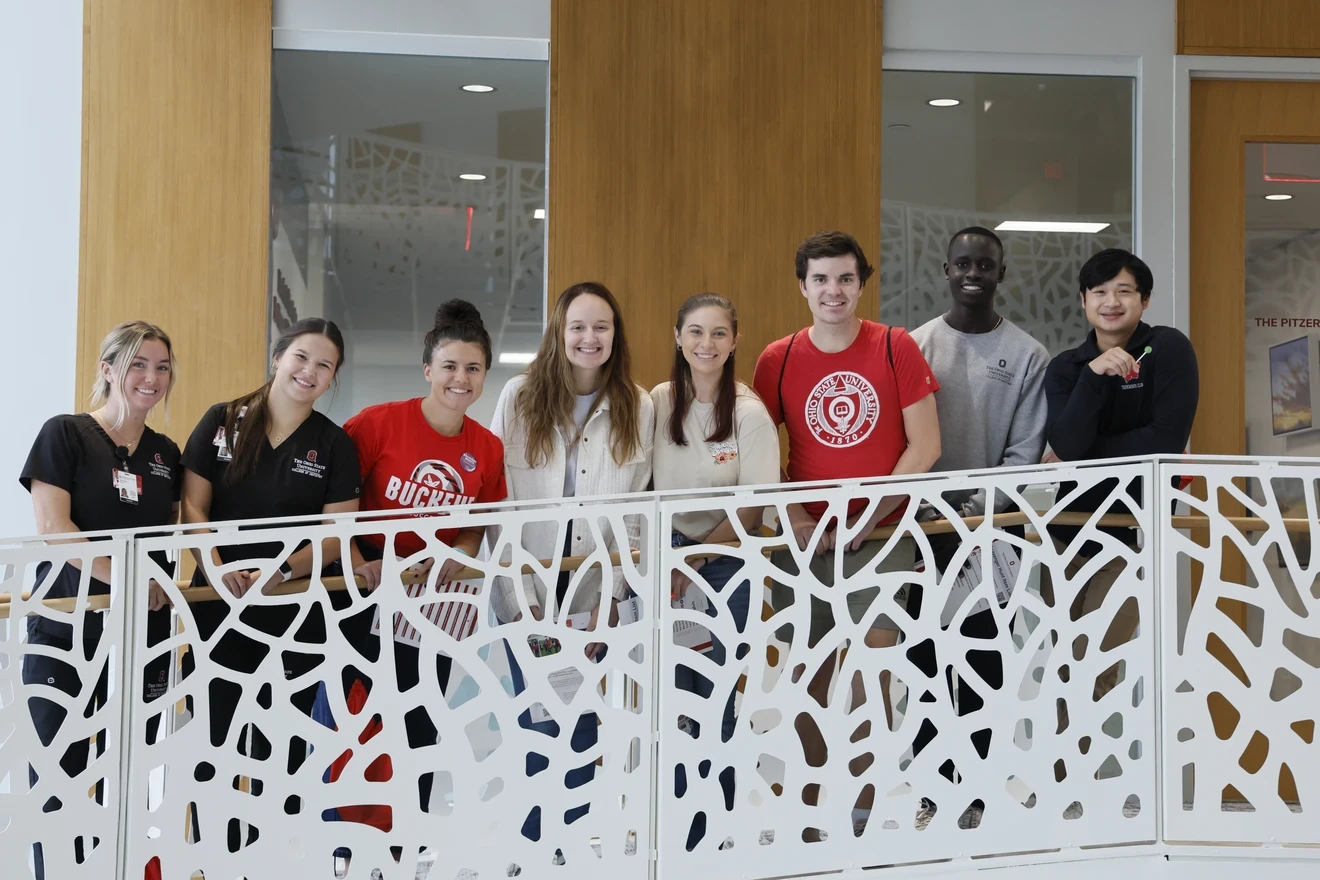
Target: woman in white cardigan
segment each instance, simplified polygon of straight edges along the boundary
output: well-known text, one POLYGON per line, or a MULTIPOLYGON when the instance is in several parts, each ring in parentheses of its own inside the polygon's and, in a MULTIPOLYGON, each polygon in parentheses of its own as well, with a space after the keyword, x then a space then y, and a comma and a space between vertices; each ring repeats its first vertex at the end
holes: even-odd
MULTIPOLYGON (((560 296, 550 316, 537 356, 524 373, 505 384, 489 428, 503 441, 508 501, 523 501, 619 494, 645 490, 650 482, 655 418, 651 396, 633 382, 621 311, 612 293, 601 283, 585 282, 572 285, 560 296)), ((553 589, 528 574, 519 583, 501 577, 493 584, 496 614, 506 623, 521 618, 524 604, 535 618, 565 619, 562 609, 567 599, 567 614, 590 612, 589 629, 594 629, 602 602, 600 568, 583 572, 570 597, 567 593, 575 572, 560 572, 553 589), (515 592, 521 586, 524 603, 515 592)), ((574 519, 559 548, 560 530, 555 520, 528 524, 521 532, 521 546, 537 559, 588 555, 597 548, 589 521, 574 519)), ((597 723, 593 712, 579 715, 572 737, 573 752, 579 754, 595 742, 597 723)), ((619 547, 615 535, 602 533, 609 550, 624 552, 639 547, 641 528, 635 517, 625 517, 627 547, 619 547)), ((621 567, 616 566, 610 583, 609 624, 617 623, 617 603, 627 592, 621 567)), ((534 806, 523 826, 523 834, 534 841, 540 837, 540 806, 534 806)), ((575 788, 593 777, 594 764, 567 771, 566 785, 575 788)), ((520 726, 558 735, 555 721, 535 721, 524 711, 520 726)), ((534 753, 527 756, 529 774, 547 768, 548 760, 534 753)), ((515 693, 523 690, 521 669, 511 653, 515 693)), ((586 805, 565 812, 566 824, 587 813, 586 805)), ((587 647, 588 657, 596 658, 604 649, 598 642, 587 647)))

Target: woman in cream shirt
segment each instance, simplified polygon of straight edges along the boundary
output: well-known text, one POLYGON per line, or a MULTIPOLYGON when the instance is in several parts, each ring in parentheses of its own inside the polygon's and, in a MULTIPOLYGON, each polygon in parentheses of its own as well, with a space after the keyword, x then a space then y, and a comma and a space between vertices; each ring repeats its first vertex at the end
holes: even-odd
MULTIPOLYGON (((558 297, 536 357, 526 372, 507 383, 496 406, 490 429, 503 441, 508 500, 518 501, 620 494, 645 490, 650 481, 655 417, 651 398, 632 381, 622 315, 614 296, 603 284, 584 282, 573 285, 558 297)), ((563 570, 552 585, 526 574, 519 582, 499 577, 492 586, 496 613, 504 623, 521 618, 524 604, 534 617, 564 620, 564 605, 568 614, 590 612, 589 630, 595 628, 602 601, 600 568, 594 566, 581 574, 563 570), (515 591, 522 586, 523 603, 515 591)), ((530 522, 521 530, 521 547, 538 559, 591 554, 597 545, 589 520, 573 520, 560 548, 556 521, 530 522)), ((597 722, 594 713, 579 714, 570 744, 578 755, 596 742, 597 722)), ((625 517, 626 536, 601 534, 609 550, 626 553, 640 545, 641 525, 634 517, 625 517)), ((617 603, 627 592, 621 566, 615 566, 610 584, 609 624, 617 622, 617 603)), ((574 788, 592 778, 595 764, 567 770, 566 785, 574 788)), ((534 841, 540 837, 540 806, 532 806, 522 833, 534 841)), ((553 720, 533 721, 526 711, 519 724, 555 736, 559 725, 553 720)), ((523 690, 522 672, 510 647, 515 693, 523 690)), ((529 773, 546 768, 549 760, 533 753, 528 755, 529 773)), ((567 811, 564 822, 571 822, 587 812, 586 805, 567 811)), ((587 648, 587 656, 597 660, 605 646, 594 642, 587 648)))

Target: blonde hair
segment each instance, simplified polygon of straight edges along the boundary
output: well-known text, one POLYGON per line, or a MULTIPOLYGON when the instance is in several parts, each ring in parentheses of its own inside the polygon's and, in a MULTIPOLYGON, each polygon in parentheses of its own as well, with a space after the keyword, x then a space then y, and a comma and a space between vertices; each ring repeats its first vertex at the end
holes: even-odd
MULTIPOLYGON (((139 320, 120 323, 101 342, 90 398, 91 409, 99 408, 111 398, 111 384, 101 373, 101 364, 108 364, 121 398, 125 397, 125 385, 128 366, 138 354, 144 340, 158 340, 164 344, 168 353, 171 381, 162 402, 168 413, 168 402, 178 378, 178 368, 169 336, 158 326, 139 320)), ((122 423, 125 414, 121 408, 114 428, 118 428, 122 423)))

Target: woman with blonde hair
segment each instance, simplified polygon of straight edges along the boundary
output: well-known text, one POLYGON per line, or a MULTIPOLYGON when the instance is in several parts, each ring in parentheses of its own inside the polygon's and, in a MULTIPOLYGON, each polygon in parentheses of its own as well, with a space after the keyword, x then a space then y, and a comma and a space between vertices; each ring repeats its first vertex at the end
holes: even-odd
MULTIPOLYGON (((523 501, 628 493, 645 490, 650 480, 655 416, 650 396, 632 381, 630 356, 620 307, 608 288, 594 281, 572 284, 555 303, 535 359, 525 372, 507 383, 496 406, 490 429, 503 441, 508 499, 523 501)), ((571 597, 567 594, 574 572, 562 571, 550 586, 529 575, 522 579, 523 602, 519 601, 514 580, 498 579, 493 598, 501 621, 519 620, 524 603, 535 618, 563 619, 561 607, 569 614, 590 614, 586 629, 596 628, 604 590, 608 590, 610 625, 616 623, 616 603, 627 593, 621 567, 615 567, 609 583, 603 585, 599 567, 581 574, 571 597)), ((522 530, 522 547, 539 559, 590 555, 597 547, 588 520, 574 520, 560 545, 555 521, 527 523, 522 530)), ((597 722, 593 712, 579 715, 571 744, 578 754, 595 742, 597 722)), ((628 517, 626 536, 604 535, 610 550, 626 553, 640 544, 640 523, 628 517)), ((577 788, 592 777, 594 763, 567 771, 567 786, 577 788)), ((524 712, 521 725, 557 736, 559 726, 552 720, 534 721, 524 712)), ((540 837, 540 807, 533 807, 522 833, 534 841, 540 837)), ((528 755, 529 773, 549 765, 542 755, 528 755)), ((521 672, 511 653, 515 691, 522 692, 521 672)), ((588 812, 585 805, 566 812, 566 823, 588 812)), ((600 656, 604 646, 593 642, 586 651, 593 660, 600 656)))
MULTIPOLYGON (((101 343, 89 412, 51 417, 40 430, 19 478, 31 495, 39 534, 58 534, 164 526, 178 521, 181 479, 180 450, 172 440, 145 425, 151 410, 168 400, 178 372, 169 336, 161 329, 144 321, 129 321, 116 326, 101 343)), ((67 715, 57 701, 39 695, 45 688, 75 699, 84 689, 76 667, 48 654, 27 653, 23 659, 22 678, 32 694, 27 701, 37 736, 49 748, 67 715)), ((87 611, 80 624, 56 622, 41 613, 27 617, 28 643, 81 657, 93 657, 103 631, 102 615, 87 611), (74 654, 74 639, 80 633, 82 643, 74 654)), ((82 575, 82 561, 71 561, 53 573, 50 562, 37 566, 36 589, 50 583, 42 598, 77 597, 82 575)), ((169 636, 168 600, 162 587, 153 580, 149 586, 148 645, 169 636)), ((164 693, 169 657, 164 655, 147 666, 143 698, 149 702, 164 693)), ((70 744, 59 765, 72 778, 87 767, 90 740, 83 736, 70 744)), ((111 559, 103 556, 91 561, 88 594, 110 593, 111 559)), ((107 670, 103 667, 92 698, 103 703, 107 697, 107 670)), ((44 855, 38 842, 33 853, 37 880, 44 878, 44 855)), ((83 837, 75 842, 77 861, 82 862, 83 837)), ((173 570, 162 554, 154 560, 168 572, 173 570)), ((59 799, 50 798, 44 809, 59 809, 59 799)), ((78 536, 50 543, 71 543, 88 540, 78 536)), ((104 736, 97 736, 98 753, 105 748, 104 736)))

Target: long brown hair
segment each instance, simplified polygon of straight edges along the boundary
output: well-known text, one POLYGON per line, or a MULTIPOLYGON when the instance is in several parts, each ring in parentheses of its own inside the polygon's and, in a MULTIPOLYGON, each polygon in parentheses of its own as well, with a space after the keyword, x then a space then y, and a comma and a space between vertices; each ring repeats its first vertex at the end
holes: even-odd
MULTIPOLYGON (((226 408, 224 423, 225 435, 232 457, 224 477, 225 486, 232 487, 254 472, 269 425, 268 395, 272 386, 275 372, 272 368, 270 377, 263 386, 229 403, 226 408)), ((278 338, 272 352, 272 361, 278 361, 297 338, 306 335, 323 335, 336 346, 338 353, 334 382, 338 382, 338 372, 344 361, 344 341, 339 329, 333 322, 323 318, 307 318, 294 323, 278 338)))
POLYGON ((527 429, 526 456, 529 464, 536 467, 548 461, 554 445, 554 431, 573 426, 574 399, 572 370, 564 345, 567 309, 581 295, 594 295, 605 301, 613 313, 614 331, 612 351, 602 368, 602 380, 596 399, 609 401, 610 438, 613 460, 620 465, 635 456, 642 446, 638 422, 639 393, 631 378, 631 360, 624 330, 623 316, 615 297, 604 285, 597 282, 579 282, 562 292, 552 311, 536 356, 525 372, 526 379, 516 397, 516 414, 525 421, 527 429))
MULTIPOLYGON (((676 346, 671 374, 672 412, 668 420, 667 430, 671 442, 679 446, 687 446, 683 424, 695 394, 691 376, 691 368, 680 346, 676 346)), ((737 392, 735 365, 735 351, 730 351, 722 370, 714 408, 715 419, 712 432, 705 439, 711 442, 726 441, 733 435, 737 392)), ((679 308, 674 327, 680 335, 688 315, 698 308, 717 307, 725 311, 730 320, 732 333, 736 341, 738 333, 738 317, 736 309, 731 301, 716 293, 706 292, 689 297, 679 308)))

